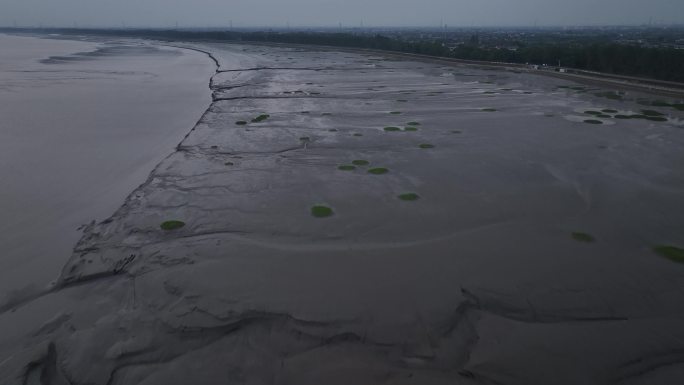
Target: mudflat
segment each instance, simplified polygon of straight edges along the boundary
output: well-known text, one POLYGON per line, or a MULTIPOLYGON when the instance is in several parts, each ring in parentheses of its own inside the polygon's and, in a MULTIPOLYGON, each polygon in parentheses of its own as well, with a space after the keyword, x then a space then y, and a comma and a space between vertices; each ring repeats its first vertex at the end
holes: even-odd
POLYGON ((0 306, 41 289, 58 278, 62 267, 82 233, 78 228, 91 222, 105 220, 137 186, 144 182, 153 167, 169 154, 210 104, 211 100, 206 87, 213 71, 212 62, 200 53, 136 41, 66 40, 25 36, 0 35, 0 165, 0 210, 4 219, 0 222, 0 306))
POLYGON ((53 287, 38 296, 8 304, 0 317, 0 330, 12 331, 0 340, 0 379, 30 383, 43 376, 56 384, 351 384, 668 384, 684 375, 683 266, 675 251, 684 244, 683 112, 653 105, 659 102, 647 94, 598 89, 529 74, 398 60, 375 55, 314 49, 178 43, 212 57, 218 66, 210 84, 214 102, 190 133, 109 218, 87 229, 53 287))

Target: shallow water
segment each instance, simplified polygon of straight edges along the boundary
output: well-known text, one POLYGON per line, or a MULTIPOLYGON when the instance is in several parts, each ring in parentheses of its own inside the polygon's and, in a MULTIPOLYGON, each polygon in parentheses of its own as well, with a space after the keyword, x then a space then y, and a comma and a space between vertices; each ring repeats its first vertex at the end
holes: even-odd
POLYGON ((154 166, 167 155, 197 121, 212 100, 207 85, 214 68, 206 56, 198 52, 135 42, 93 42, 0 35, 0 182, 0 299, 1 303, 16 290, 32 285, 42 287, 56 277, 81 235, 77 228, 94 220, 100 221, 112 214, 130 192, 145 179, 154 166))

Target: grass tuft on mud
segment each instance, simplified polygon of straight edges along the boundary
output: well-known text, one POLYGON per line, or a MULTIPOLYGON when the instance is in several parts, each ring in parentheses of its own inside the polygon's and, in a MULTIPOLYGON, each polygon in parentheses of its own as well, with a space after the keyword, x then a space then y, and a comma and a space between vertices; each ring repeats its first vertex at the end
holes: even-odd
POLYGON ((404 193, 397 196, 400 200, 407 201, 415 201, 421 198, 420 197, 418 194, 414 193, 404 193))
POLYGON ((159 225, 162 230, 169 231, 175 230, 181 228, 185 226, 185 222, 178 220, 171 220, 163 222, 159 225))
POLYGON ((368 174, 369 173, 376 175, 379 175, 388 173, 390 171, 386 168, 382 167, 375 167, 377 168, 372 168, 368 170, 368 174))
POLYGON ((251 122, 256 123, 258 123, 264 121, 269 118, 270 118, 270 115, 266 114, 262 114, 252 119, 251 122))
POLYGON ((572 238, 573 239, 579 242, 591 243, 595 242, 595 238, 589 234, 582 232, 574 232, 570 234, 572 238))
POLYGON ((311 215, 317 218, 323 218, 333 216, 334 212, 331 208, 323 205, 315 205, 311 207, 311 215))
POLYGON ((670 245, 660 245, 653 248, 653 251, 659 255, 677 263, 684 263, 684 249, 682 248, 670 245))

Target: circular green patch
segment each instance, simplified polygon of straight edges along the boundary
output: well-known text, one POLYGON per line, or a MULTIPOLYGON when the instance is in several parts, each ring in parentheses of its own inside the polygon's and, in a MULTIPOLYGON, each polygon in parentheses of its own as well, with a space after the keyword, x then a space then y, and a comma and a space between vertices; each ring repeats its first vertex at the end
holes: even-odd
POLYGON ((323 218, 332 216, 334 214, 333 210, 329 207, 322 205, 316 205, 312 207, 311 208, 311 215, 317 218, 323 218))
POLYGON ((431 144, 423 143, 424 144, 419 144, 419 146, 418 147, 422 149, 430 149, 435 147, 435 146, 431 144))
POLYGON ((611 109, 603 109, 601 110, 604 114, 605 113, 613 114, 618 112, 617 110, 611 109))
POLYGON ((181 228, 185 226, 185 223, 181 221, 177 220, 171 220, 161 223, 160 228, 167 231, 175 230, 181 228))
POLYGON ((390 114, 397 115, 402 114, 402 112, 398 111, 391 111, 390 114))
POLYGON ((404 193, 399 195, 398 194, 398 198, 405 201, 415 201, 419 199, 420 198, 418 194, 414 193, 404 193))
POLYGON ((256 117, 251 120, 254 123, 258 123, 263 121, 269 118, 271 116, 267 114, 262 114, 256 117))
POLYGON ((418 128, 413 126, 406 126, 404 129, 404 131, 408 131, 413 132, 418 130, 418 128))
POLYGON ((398 127, 392 126, 387 126, 389 127, 384 127, 384 131, 389 132, 399 131, 402 130, 398 127))
POLYGON ((245 121, 236 121, 235 124, 238 125, 245 125, 248 123, 245 121))
POLYGON ((666 258, 672 261, 680 263, 684 263, 684 249, 675 246, 667 245, 661 245, 653 248, 653 251, 661 256, 666 258))
POLYGON ((645 118, 650 121, 663 122, 668 121, 668 119, 664 117, 656 116, 649 116, 645 118))
POLYGON ((481 110, 481 111, 486 112, 493 112, 498 111, 494 108, 484 108, 482 109, 481 110))
POLYGON ((366 166, 370 164, 370 162, 366 160, 353 160, 352 163, 353 165, 360 166, 366 166))
POLYGON ((663 116, 665 115, 659 112, 660 111, 650 110, 642 110, 642 114, 648 116, 663 116))
POLYGON ((571 234, 572 238, 577 241, 582 242, 590 243, 595 242, 595 238, 592 236, 586 233, 580 232, 574 232, 572 233, 571 234))
POLYGON ((376 168, 372 168, 368 170, 369 173, 377 175, 385 174, 389 172, 388 168, 378 167, 376 168))
POLYGON ((603 122, 599 120, 589 119, 583 121, 586 123, 591 124, 603 124, 603 122))
POLYGON ((344 171, 351 171, 356 169, 357 168, 353 165, 342 165, 338 166, 338 169, 344 171))
POLYGON ((421 124, 421 123, 413 121, 412 122, 408 122, 407 125, 412 126, 420 126, 421 124))

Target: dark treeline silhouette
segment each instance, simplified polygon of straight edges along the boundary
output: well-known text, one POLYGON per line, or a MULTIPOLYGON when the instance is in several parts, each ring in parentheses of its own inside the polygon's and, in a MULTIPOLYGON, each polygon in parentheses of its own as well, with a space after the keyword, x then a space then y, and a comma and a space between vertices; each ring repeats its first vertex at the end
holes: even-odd
POLYGON ((553 44, 541 44, 524 46, 514 50, 495 48, 484 48, 466 45, 459 46, 450 53, 452 57, 471 60, 496 61, 515 63, 525 63, 556 66, 560 63, 563 67, 621 75, 643 77, 669 81, 684 82, 684 50, 669 48, 651 48, 612 43, 593 43, 585 45, 553 44))
POLYGON ((515 49, 482 46, 477 39, 471 39, 466 43, 450 48, 441 42, 434 40, 402 40, 381 35, 342 33, 306 32, 283 32, 207 31, 185 30, 103 29, 78 29, 30 30, 4 29, 5 32, 50 32, 66 34, 141 37, 165 40, 210 41, 234 41, 321 45, 329 46, 383 50, 468 60, 556 66, 560 63, 562 67, 671 81, 684 82, 684 51, 672 48, 654 48, 606 42, 569 43, 541 43, 521 44, 515 49))

